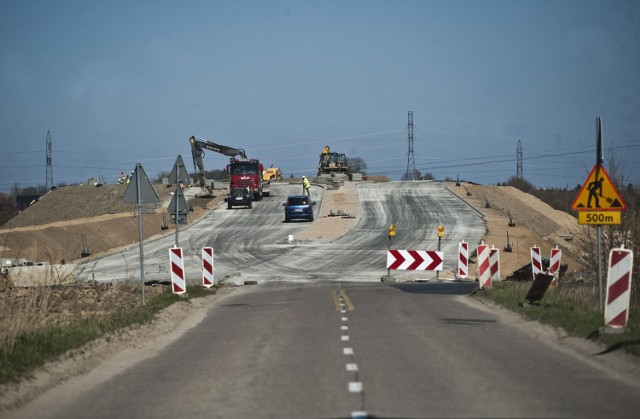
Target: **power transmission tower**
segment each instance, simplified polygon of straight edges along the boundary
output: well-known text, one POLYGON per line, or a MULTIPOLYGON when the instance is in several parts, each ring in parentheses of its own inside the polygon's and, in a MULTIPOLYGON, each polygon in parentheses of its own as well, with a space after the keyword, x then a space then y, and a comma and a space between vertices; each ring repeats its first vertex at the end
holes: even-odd
POLYGON ((48 130, 46 140, 46 189, 49 190, 53 187, 52 166, 51 139, 50 131, 48 130))
POLYGON ((522 160, 523 154, 522 147, 520 139, 518 142, 517 149, 517 173, 516 177, 519 179, 523 179, 523 165, 522 160))
POLYGON ((406 176, 405 176, 407 180, 416 180, 416 173, 414 157, 413 139, 413 112, 409 110, 408 115, 408 158, 407 163, 406 176))

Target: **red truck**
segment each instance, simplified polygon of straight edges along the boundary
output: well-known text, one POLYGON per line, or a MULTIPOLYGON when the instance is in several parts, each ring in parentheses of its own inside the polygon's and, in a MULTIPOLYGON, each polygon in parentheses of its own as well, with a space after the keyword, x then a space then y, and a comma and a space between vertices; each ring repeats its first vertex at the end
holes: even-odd
POLYGON ((236 188, 249 188, 253 195, 253 200, 258 201, 265 197, 270 196, 270 183, 262 179, 263 166, 258 159, 248 159, 244 150, 217 144, 207 140, 202 139, 192 136, 190 139, 193 160, 200 187, 206 190, 209 195, 213 195, 213 191, 210 186, 206 184, 205 173, 202 158, 205 154, 203 149, 210 150, 225 155, 230 156, 230 162, 226 167, 226 171, 230 176, 230 190, 236 188))

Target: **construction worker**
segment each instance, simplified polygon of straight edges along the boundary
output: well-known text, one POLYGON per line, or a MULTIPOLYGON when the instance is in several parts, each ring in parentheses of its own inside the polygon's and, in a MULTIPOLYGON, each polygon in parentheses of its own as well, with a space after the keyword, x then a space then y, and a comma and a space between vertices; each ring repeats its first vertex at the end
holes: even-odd
POLYGON ((310 195, 310 183, 306 177, 307 176, 302 176, 303 194, 304 196, 305 192, 309 197, 310 195))

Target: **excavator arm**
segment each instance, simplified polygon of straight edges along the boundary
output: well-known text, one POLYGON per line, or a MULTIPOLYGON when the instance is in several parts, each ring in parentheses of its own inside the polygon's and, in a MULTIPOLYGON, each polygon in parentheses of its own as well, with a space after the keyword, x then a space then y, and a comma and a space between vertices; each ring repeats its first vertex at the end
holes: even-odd
POLYGON ((213 192, 206 184, 204 165, 202 159, 205 154, 203 149, 213 151, 231 157, 239 156, 243 159, 247 159, 245 150, 217 144, 210 141, 191 136, 189 140, 190 141, 192 154, 194 165, 194 169, 197 175, 199 184, 201 188, 206 189, 209 194, 213 194, 213 192))

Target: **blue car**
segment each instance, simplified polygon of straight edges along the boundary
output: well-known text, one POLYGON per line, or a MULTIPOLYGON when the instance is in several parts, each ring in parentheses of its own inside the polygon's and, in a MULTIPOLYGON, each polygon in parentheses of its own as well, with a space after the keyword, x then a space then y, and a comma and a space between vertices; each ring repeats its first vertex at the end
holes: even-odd
POLYGON ((288 222, 293 219, 306 219, 310 221, 314 220, 313 206, 316 205, 316 202, 311 201, 309 196, 301 195, 297 195, 295 196, 289 196, 284 204, 285 222, 288 222))

